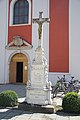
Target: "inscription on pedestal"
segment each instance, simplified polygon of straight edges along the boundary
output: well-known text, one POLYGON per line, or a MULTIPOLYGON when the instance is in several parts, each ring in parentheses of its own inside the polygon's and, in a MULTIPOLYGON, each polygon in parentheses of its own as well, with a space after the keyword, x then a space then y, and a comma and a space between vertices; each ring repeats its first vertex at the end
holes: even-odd
POLYGON ((30 91, 29 96, 29 98, 36 99, 42 99, 40 100, 45 99, 45 95, 43 91, 37 90, 33 90, 35 91, 30 91))
POLYGON ((35 70, 31 72, 33 73, 31 74, 32 76, 31 82, 33 86, 34 83, 34 86, 43 86, 44 82, 44 72, 41 70, 35 70))

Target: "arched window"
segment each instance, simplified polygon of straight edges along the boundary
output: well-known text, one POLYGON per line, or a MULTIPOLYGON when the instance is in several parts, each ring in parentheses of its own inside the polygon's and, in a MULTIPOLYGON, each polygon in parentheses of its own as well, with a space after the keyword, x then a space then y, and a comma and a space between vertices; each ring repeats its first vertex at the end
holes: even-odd
POLYGON ((28 24, 29 22, 29 2, 26 0, 17 0, 14 5, 13 14, 13 24, 28 24))

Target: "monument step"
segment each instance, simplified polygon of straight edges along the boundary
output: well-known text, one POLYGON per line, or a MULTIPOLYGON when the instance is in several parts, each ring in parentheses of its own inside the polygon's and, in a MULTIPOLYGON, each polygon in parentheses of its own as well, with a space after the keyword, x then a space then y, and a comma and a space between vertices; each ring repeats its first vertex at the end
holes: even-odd
POLYGON ((39 105, 29 104, 25 102, 21 103, 20 103, 18 107, 18 109, 26 111, 28 111, 36 113, 46 113, 51 114, 55 112, 54 107, 54 105, 45 105, 43 106, 39 105))

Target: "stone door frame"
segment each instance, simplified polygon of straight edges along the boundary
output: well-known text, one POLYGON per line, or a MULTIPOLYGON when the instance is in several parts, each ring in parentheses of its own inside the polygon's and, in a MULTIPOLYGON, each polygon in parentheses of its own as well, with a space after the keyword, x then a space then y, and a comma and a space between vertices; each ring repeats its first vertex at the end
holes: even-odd
MULTIPOLYGON (((8 62, 8 80, 10 84, 9 78, 10 76, 10 65, 12 57, 13 57, 17 54, 23 54, 26 58, 28 60, 27 64, 28 62, 27 66, 28 70, 28 79, 27 80, 31 79, 30 78, 30 73, 29 75, 30 71, 30 62, 31 64, 29 56, 26 52, 16 52, 12 53, 9 57, 8 62)), ((26 81, 23 81, 23 83, 26 83, 26 81)), ((13 83, 16 83, 16 79, 15 82, 13 83)))

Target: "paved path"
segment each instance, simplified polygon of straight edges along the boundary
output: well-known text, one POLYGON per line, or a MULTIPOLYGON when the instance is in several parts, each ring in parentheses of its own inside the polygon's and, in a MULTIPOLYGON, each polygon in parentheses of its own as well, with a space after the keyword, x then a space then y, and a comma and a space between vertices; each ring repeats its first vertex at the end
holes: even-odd
MULTIPOLYGON (((62 112, 58 112, 55 114, 50 114, 36 113, 30 112, 19 110, 16 108, 11 109, 13 108, 7 108, 5 109, 0 109, 0 120, 80 120, 80 115, 75 115, 67 114, 62 112)), ((5 85, 0 85, 0 92, 7 90, 12 90, 16 91, 20 99, 21 99, 25 98, 26 92, 25 93, 26 86, 24 85, 18 85, 9 84, 5 85)), ((55 101, 53 102, 57 102, 57 105, 61 105, 61 98, 57 98, 53 100, 55 101)))
POLYGON ((0 120, 80 120, 80 116, 73 115, 73 116, 66 114, 62 113, 54 114, 49 114, 35 113, 25 111, 14 109, 0 109, 0 120))
POLYGON ((9 90, 14 90, 16 93, 17 91, 17 93, 19 97, 20 98, 21 98, 25 97, 26 93, 26 85, 22 84, 3 84, 5 85, 0 85, 0 94, 2 91, 9 90))

